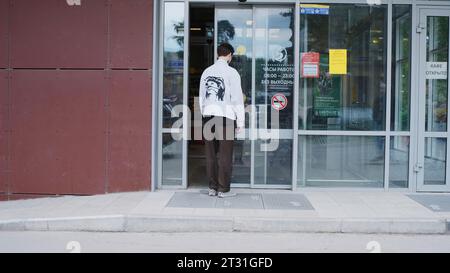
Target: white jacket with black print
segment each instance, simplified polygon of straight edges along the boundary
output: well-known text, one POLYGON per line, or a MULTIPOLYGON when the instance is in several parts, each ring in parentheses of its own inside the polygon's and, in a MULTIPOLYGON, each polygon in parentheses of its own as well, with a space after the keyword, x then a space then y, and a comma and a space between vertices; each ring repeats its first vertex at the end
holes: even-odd
POLYGON ((201 114, 204 116, 222 116, 236 121, 238 127, 243 128, 245 120, 245 113, 243 95, 241 84, 241 77, 235 69, 229 66, 226 60, 218 59, 216 63, 205 70, 201 77, 199 92, 199 103, 201 114))

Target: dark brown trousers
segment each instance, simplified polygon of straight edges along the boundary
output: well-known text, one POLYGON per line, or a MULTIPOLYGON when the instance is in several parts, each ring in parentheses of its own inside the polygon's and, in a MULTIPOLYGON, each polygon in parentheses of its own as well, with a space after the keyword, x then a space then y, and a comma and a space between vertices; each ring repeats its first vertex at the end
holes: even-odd
POLYGON ((236 126, 235 121, 224 117, 217 117, 214 116, 210 117, 203 117, 203 121, 205 148, 207 176, 209 183, 209 188, 221 192, 230 192, 230 184, 232 172, 232 160, 235 131, 236 126))

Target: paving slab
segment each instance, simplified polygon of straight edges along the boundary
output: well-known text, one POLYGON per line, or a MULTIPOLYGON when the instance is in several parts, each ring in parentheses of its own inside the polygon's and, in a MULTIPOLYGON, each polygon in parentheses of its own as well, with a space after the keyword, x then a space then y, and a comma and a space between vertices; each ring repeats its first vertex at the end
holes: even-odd
POLYGON ((325 232, 348 233, 393 233, 416 234, 444 234, 450 230, 450 214, 446 207, 450 195, 426 195, 403 193, 369 192, 335 192, 331 191, 302 193, 277 190, 257 190, 237 189, 238 196, 223 199, 206 195, 204 189, 192 189, 184 191, 169 190, 153 192, 124 193, 92 196, 75 196, 15 201, 0 202, 0 230, 31 231, 97 231, 120 232, 197 232, 201 231, 252 232, 325 232))

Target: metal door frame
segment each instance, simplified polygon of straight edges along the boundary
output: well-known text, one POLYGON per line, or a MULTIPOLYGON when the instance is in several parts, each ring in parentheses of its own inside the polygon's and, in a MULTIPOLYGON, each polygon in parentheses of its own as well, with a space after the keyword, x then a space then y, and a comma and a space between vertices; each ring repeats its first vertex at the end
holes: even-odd
MULTIPOLYGON (((417 33, 418 31, 417 48, 419 53, 418 70, 418 86, 415 90, 418 96, 417 105, 417 138, 416 167, 415 165, 416 175, 416 190, 419 192, 450 192, 450 139, 449 134, 450 132, 448 116, 450 103, 447 102, 447 132, 425 132, 425 111, 426 106, 425 102, 426 94, 425 90, 426 82, 425 75, 427 47, 426 45, 427 31, 427 17, 432 16, 440 16, 449 17, 449 30, 450 28, 450 7, 446 6, 440 7, 423 7, 418 7, 417 14, 417 33), (446 138, 447 142, 446 149, 446 185, 425 185, 424 177, 425 137, 440 138, 446 138)), ((448 77, 449 84, 448 85, 447 101, 449 100, 450 90, 450 77, 448 77)), ((450 59, 450 46, 449 48, 448 55, 450 59)))
MULTIPOLYGON (((183 129, 163 128, 162 123, 163 99, 162 101, 163 87, 163 64, 164 60, 163 56, 164 44, 164 27, 165 3, 184 3, 184 33, 189 33, 189 0, 182 1, 178 0, 164 0, 162 1, 154 1, 154 10, 159 14, 155 18, 154 24, 157 31, 154 36, 159 38, 154 40, 153 48, 155 56, 153 63, 154 74, 153 87, 156 92, 153 92, 152 102, 156 111, 153 112, 153 130, 152 135, 157 137, 153 137, 152 144, 155 145, 152 152, 152 191, 156 189, 187 189, 187 146, 188 142, 187 138, 189 131, 187 125, 189 121, 187 115, 183 115, 183 129), (163 154, 162 147, 162 135, 169 133, 174 133, 183 135, 182 141, 182 170, 181 185, 162 185, 163 170, 161 158, 163 154), (155 126, 157 130, 154 130, 155 126)), ((187 105, 188 91, 187 81, 189 62, 189 57, 188 53, 189 45, 189 35, 184 35, 183 70, 183 105, 187 105)))

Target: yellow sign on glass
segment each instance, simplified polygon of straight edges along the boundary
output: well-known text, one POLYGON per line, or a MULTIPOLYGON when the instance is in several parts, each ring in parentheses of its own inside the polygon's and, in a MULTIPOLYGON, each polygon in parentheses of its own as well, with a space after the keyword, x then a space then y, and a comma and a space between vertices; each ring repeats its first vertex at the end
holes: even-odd
POLYGON ((239 45, 236 50, 236 55, 245 55, 246 53, 246 47, 243 45, 239 45))
POLYGON ((329 74, 344 75, 348 74, 347 73, 347 50, 345 49, 330 49, 329 52, 329 74))

